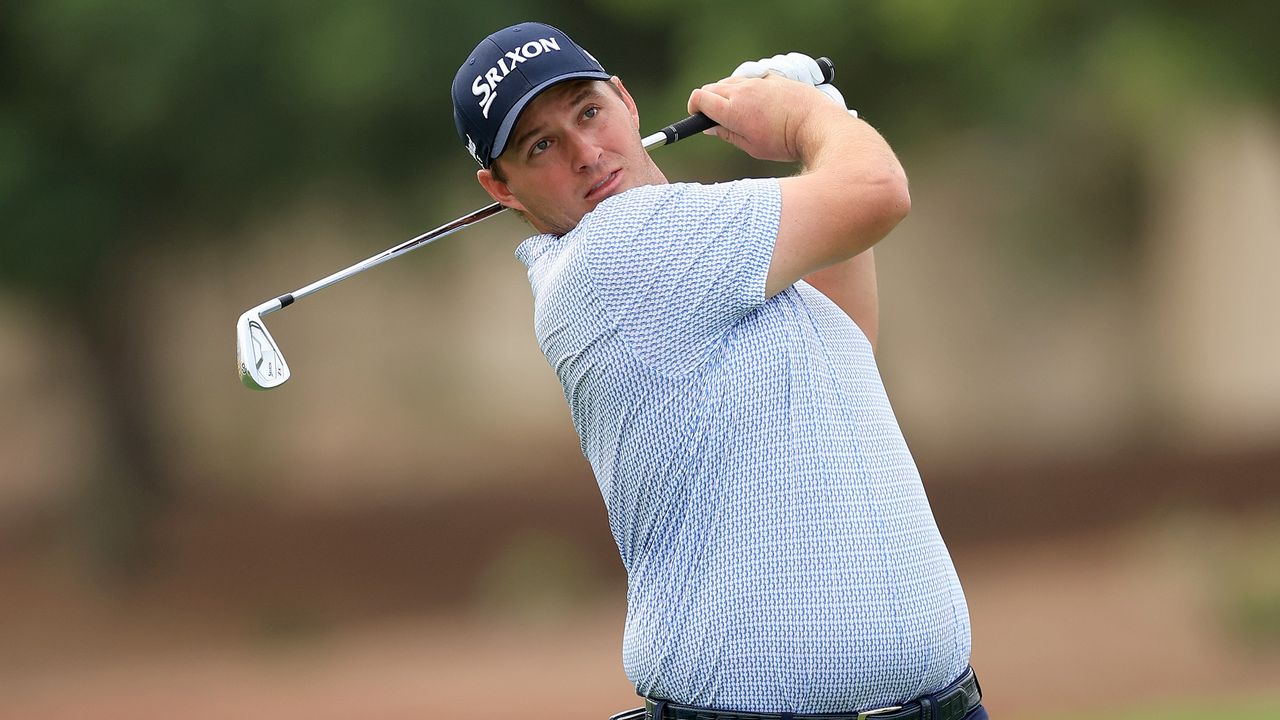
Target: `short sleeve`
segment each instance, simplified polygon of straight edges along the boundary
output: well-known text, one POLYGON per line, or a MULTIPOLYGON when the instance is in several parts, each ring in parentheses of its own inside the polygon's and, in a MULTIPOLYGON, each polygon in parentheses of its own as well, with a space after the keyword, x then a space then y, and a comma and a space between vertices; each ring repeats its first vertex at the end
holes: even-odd
POLYGON ((746 315, 765 302, 765 284, 777 235, 782 198, 776 179, 761 179, 709 185, 681 184, 639 187, 603 202, 576 229, 585 245, 591 279, 604 309, 641 360, 661 372, 680 374, 693 370, 711 356, 728 331, 746 315))

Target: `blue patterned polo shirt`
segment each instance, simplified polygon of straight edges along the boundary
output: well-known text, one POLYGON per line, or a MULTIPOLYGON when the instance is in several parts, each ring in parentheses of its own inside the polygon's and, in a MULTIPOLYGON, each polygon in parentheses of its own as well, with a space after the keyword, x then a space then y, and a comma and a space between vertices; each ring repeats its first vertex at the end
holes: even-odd
POLYGON ((628 578, 628 607, 623 650, 625 671, 641 694, 727 710, 810 712, 846 711, 892 705, 941 688, 965 671, 970 654, 969 616, 960 584, 933 517, 918 472, 887 398, 869 343, 854 322, 823 294, 802 281, 766 300, 765 283, 780 218, 781 198, 777 180, 748 180, 714 185, 679 184, 639 187, 605 200, 569 234, 530 237, 516 250, 533 286, 535 337, 559 378, 583 449, 594 471, 628 578))

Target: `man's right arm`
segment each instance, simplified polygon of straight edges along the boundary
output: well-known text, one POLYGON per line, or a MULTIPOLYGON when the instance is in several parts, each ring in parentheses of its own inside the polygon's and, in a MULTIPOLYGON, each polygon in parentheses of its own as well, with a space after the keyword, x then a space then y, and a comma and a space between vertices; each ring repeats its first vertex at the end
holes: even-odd
POLYGON ((811 86, 771 75, 760 79, 730 78, 694 91, 689 101, 689 112, 703 112, 721 125, 711 132, 760 159, 802 163, 804 171, 798 176, 781 179, 782 203, 780 226, 766 282, 766 296, 772 296, 805 276, 857 256, 883 238, 909 212, 910 200, 905 173, 884 139, 866 123, 852 116, 811 86))

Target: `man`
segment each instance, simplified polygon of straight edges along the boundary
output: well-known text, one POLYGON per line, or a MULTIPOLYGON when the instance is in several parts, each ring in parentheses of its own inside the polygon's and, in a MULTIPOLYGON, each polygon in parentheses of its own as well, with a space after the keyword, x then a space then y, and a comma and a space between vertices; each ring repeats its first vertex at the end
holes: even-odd
POLYGON ((782 717, 986 718, 969 662, 969 624, 964 597, 878 374, 873 355, 878 311, 872 246, 898 224, 909 208, 905 174, 881 136, 811 84, 819 81, 812 59, 794 55, 745 64, 739 75, 693 91, 687 107, 720 123, 713 133, 758 158, 803 163, 800 176, 709 185, 669 184, 641 145, 639 111, 622 83, 560 30, 527 22, 486 37, 459 69, 452 89, 458 135, 481 166, 476 178, 495 200, 522 213, 540 234, 523 242, 516 254, 529 268, 538 342, 562 383, 584 453, 594 469, 629 581, 623 664, 652 717, 782 717))

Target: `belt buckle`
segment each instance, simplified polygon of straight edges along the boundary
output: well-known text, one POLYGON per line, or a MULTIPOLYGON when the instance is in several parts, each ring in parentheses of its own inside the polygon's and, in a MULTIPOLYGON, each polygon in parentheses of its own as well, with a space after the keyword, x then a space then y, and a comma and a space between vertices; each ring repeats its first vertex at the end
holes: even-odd
POLYGON ((859 712, 856 716, 856 720, 866 720, 872 717, 883 714, 896 711, 903 709, 904 706, 888 706, 882 708, 859 712))

